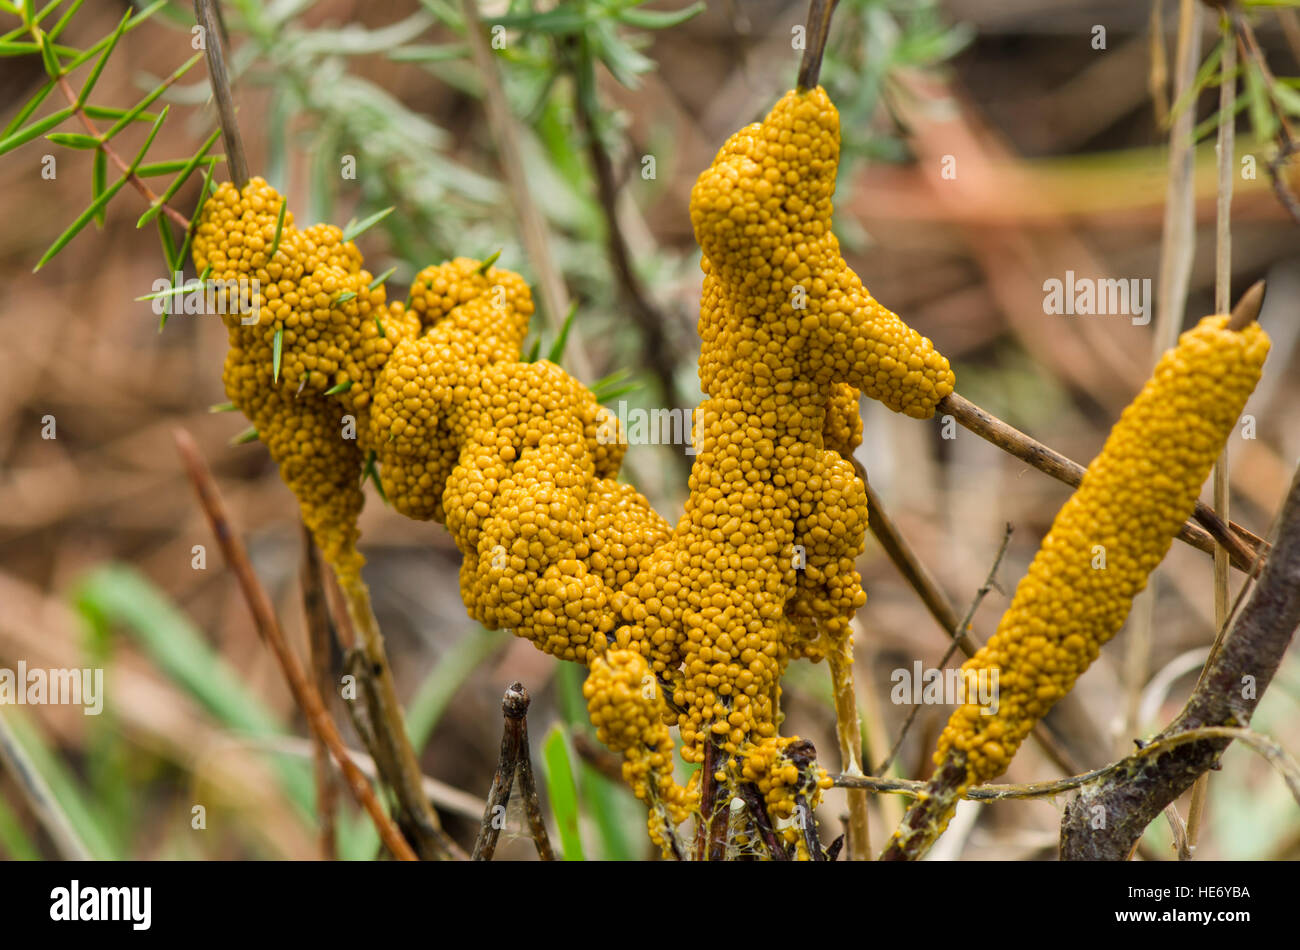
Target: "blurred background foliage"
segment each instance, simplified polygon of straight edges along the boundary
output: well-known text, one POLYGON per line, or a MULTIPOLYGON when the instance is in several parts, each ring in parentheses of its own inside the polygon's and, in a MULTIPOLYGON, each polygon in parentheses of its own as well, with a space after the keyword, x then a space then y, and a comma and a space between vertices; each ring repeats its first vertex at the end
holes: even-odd
MULTIPOLYGON (((315 857, 311 745, 179 472, 169 434, 179 424, 193 431, 213 465, 293 641, 303 645, 295 507, 260 445, 228 446, 243 423, 207 409, 219 401, 224 331, 215 320, 172 318, 162 335, 145 295, 183 253, 184 235, 127 188, 115 193, 100 151, 60 119, 7 149, 3 140, 59 113, 48 70, 79 62, 76 86, 108 47, 92 98, 124 157, 137 152, 185 217, 195 210, 206 176, 226 177, 204 67, 179 72, 194 55, 190 3, 0 3, 0 153, 0 330, 0 666, 105 667, 108 701, 99 718, 58 706, 0 710, 15 745, 44 779, 78 837, 94 857, 315 857), (57 439, 41 438, 45 416, 57 419, 57 439)), ((564 365, 631 407, 694 406, 699 265, 686 207, 694 177, 733 130, 760 117, 794 80, 804 3, 788 0, 480 2, 502 100, 475 58, 459 0, 228 0, 222 5, 249 166, 287 195, 299 221, 348 221, 395 209, 359 240, 372 273, 394 269, 392 296, 429 262, 495 254, 538 286, 504 153, 516 152, 573 311, 542 314, 536 336, 545 354, 570 315, 564 365)), ((841 113, 844 149, 835 222, 849 259, 877 298, 931 338, 954 361, 962 393, 1077 459, 1089 459, 1147 372, 1151 330, 1122 318, 1045 316, 1042 281, 1065 274, 1156 277, 1171 113, 1193 108, 1201 140, 1213 129, 1216 26, 1207 14, 1197 94, 1173 103, 1167 84, 1178 5, 1064 0, 841 0, 822 77, 841 113)), ((440 528, 400 519, 370 490, 362 526, 368 573, 417 746, 452 834, 472 840, 499 746, 501 690, 517 678, 533 692, 532 745, 557 846, 569 858, 647 858, 642 807, 602 769, 581 698, 581 672, 467 620, 456 589, 457 553, 440 528)), ((1276 343, 1265 381, 1249 406, 1258 438, 1233 441, 1233 519, 1264 534, 1300 452, 1294 301, 1300 287, 1294 228, 1263 173, 1300 101, 1300 29, 1288 3, 1250 13, 1272 71, 1242 67, 1238 149, 1262 170, 1236 186, 1233 285, 1270 278, 1264 321, 1276 343)), ((1008 521, 1017 529, 1000 577, 1009 594, 1067 491, 978 441, 866 405, 862 460, 892 513, 953 600, 964 605, 983 579, 1008 521)), ((1119 642, 1078 687, 1089 716, 1052 725, 1082 767, 1099 767, 1169 720, 1188 692, 1213 634, 1209 560, 1179 546, 1157 584, 1156 630, 1147 668, 1128 676, 1119 642)), ((859 564, 870 597, 855 639, 868 762, 881 760, 909 709, 889 703, 890 670, 938 662, 945 639, 871 540, 859 564)), ((1233 748, 1213 780, 1203 857, 1300 857, 1300 815, 1280 780, 1245 750, 1233 748)), ((947 857, 1042 858, 1054 855, 1060 802, 975 806, 947 857)), ((834 724, 825 669, 800 662, 787 676, 787 731, 812 737, 834 769, 834 724)), ((1212 308, 1214 153, 1202 140, 1195 172, 1197 239, 1186 323, 1212 308)), ((625 471, 669 519, 681 512, 686 458, 676 446, 635 446, 625 471)), ((28 859, 60 853, 11 779, 0 774, 0 856, 28 859)), ((1292 658, 1261 706, 1254 726, 1299 749, 1300 666, 1292 658)), ((945 708, 925 708, 892 771, 923 778, 945 708)), ((344 801, 337 853, 348 859, 377 854, 374 830, 344 801)), ((1008 781, 1060 777, 1036 749, 1023 750, 1008 781)), ((901 816, 902 799, 873 800, 874 842, 901 816)), ((501 857, 531 856, 514 804, 501 857)), ((976 613, 975 628, 987 635, 1007 601, 995 592, 976 613)), ((831 792, 820 818, 838 831, 843 799, 831 792)), ((1166 826, 1154 825, 1148 855, 1170 856, 1166 826)))

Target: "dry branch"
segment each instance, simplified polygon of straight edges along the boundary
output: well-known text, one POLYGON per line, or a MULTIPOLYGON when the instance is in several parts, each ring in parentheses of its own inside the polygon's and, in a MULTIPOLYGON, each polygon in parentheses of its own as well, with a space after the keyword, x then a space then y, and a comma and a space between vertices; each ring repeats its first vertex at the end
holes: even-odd
MULTIPOLYGON (((1181 713, 1156 740, 1209 728, 1246 726, 1300 624, 1300 470, 1294 478, 1280 516, 1276 544, 1254 587, 1181 713)), ((1213 737, 1185 743, 1154 756, 1139 752, 1122 761, 1122 767, 1094 786, 1085 787, 1066 810, 1062 825, 1061 858, 1069 860, 1126 860, 1149 823, 1193 784, 1198 776, 1214 767, 1232 738, 1220 732, 1213 737)))

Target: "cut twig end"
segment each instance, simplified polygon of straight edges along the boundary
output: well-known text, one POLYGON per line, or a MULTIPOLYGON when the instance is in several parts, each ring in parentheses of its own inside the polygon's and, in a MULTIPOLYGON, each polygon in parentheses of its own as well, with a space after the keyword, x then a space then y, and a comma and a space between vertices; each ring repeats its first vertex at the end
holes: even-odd
POLYGON ((1260 279, 1253 284, 1242 296, 1232 311, 1228 325, 1228 329, 1240 331, 1257 319, 1261 310, 1266 288, 1266 280, 1260 279))
POLYGON ((503 713, 507 718, 516 720, 524 718, 531 701, 530 697, 525 687, 520 682, 514 682, 505 692, 502 703, 503 713))

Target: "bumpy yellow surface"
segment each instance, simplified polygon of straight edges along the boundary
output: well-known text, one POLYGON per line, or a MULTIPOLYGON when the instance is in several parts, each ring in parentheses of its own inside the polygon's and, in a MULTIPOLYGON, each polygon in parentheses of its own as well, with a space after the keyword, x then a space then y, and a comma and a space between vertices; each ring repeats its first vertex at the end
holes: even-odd
POLYGON ((927 417, 954 386, 949 364, 926 340, 873 300, 843 259, 830 226, 839 149, 838 115, 822 89, 786 94, 765 119, 732 135, 692 189, 691 214, 705 273, 699 322, 701 386, 708 397, 697 410, 696 453, 686 510, 669 543, 656 551, 615 602, 634 629, 619 630, 620 645, 643 644, 654 671, 671 682, 687 760, 701 762, 710 733, 733 757, 748 743, 774 738, 779 724, 779 679, 789 659, 819 656, 847 638, 852 613, 866 601, 853 562, 862 548, 867 521, 865 490, 846 456, 860 437, 857 390, 913 416, 927 417))
POLYGON ((615 649, 593 659, 583 690, 591 721, 597 728, 598 739, 612 750, 623 754, 622 777, 649 808, 649 834, 669 857, 668 829, 683 821, 698 804, 698 788, 684 789, 673 780, 673 743, 668 727, 663 721, 667 710, 655 679, 642 656, 635 651, 615 649))
POLYGON ((996 715, 983 716, 978 705, 967 704, 954 711, 938 743, 936 763, 954 752, 965 757, 969 785, 988 781, 1002 772, 1035 723, 1068 691, 1109 639, 1117 633, 1152 570, 1160 563, 1194 504, 1212 466, 1260 376, 1270 341, 1256 323, 1238 333, 1227 329, 1227 316, 1210 316, 1182 335, 1177 347, 1165 353, 1143 390, 1124 412, 1079 487, 1061 509, 991 640, 962 666, 965 670, 997 670, 999 706, 996 715))
POLYGON ((686 760, 701 761, 710 735, 728 754, 717 767, 725 782, 755 781, 777 818, 789 816, 797 790, 815 806, 826 773, 791 774, 779 730, 780 676, 791 659, 848 650, 849 621, 866 599, 854 564, 868 527, 865 491, 848 457, 860 440, 859 391, 912 416, 926 418, 953 387, 953 372, 934 346, 873 300, 841 256, 830 224, 839 142, 838 117, 822 89, 785 95, 766 119, 733 135, 695 185, 690 210, 703 257, 700 380, 707 397, 696 413, 695 462, 685 514, 673 530, 636 491, 616 480, 625 447, 607 434, 618 425, 583 386, 552 363, 520 361, 533 303, 519 275, 462 258, 420 271, 408 306, 386 303, 353 244, 328 225, 299 230, 286 212, 276 255, 269 257, 283 198, 258 178, 241 190, 223 184, 204 206, 194 241, 194 262, 214 279, 257 278, 261 320, 247 327, 232 315, 225 381, 230 399, 253 420, 331 565, 355 576, 362 563, 356 549, 361 473, 372 458, 393 507, 410 517, 445 522, 464 558, 459 583, 468 613, 489 627, 506 627, 553 655, 591 666, 585 692, 602 739, 624 753, 627 778, 652 808, 651 833, 661 845, 698 799, 698 784, 684 790, 672 782, 670 722, 680 725, 686 760), (271 378, 276 335, 283 342, 279 380, 271 378))

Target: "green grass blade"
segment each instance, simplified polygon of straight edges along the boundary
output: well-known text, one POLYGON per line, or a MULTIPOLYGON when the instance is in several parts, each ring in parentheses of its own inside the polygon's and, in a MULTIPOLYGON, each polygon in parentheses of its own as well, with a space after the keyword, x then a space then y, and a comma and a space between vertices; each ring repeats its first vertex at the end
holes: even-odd
POLYGON ((61 234, 40 259, 34 268, 34 272, 38 271, 65 247, 86 225, 95 215, 99 213, 126 183, 128 179, 122 178, 96 198, 86 210, 61 234))
POLYGON ((31 125, 14 132, 0 141, 0 156, 48 132, 73 114, 73 110, 69 108, 63 108, 31 125))
POLYGON ((480 275, 486 275, 488 271, 496 262, 501 256, 503 249, 498 249, 497 251, 482 261, 475 272, 480 275))
POLYGON ((529 363, 537 361, 540 355, 542 340, 540 332, 538 336, 534 341, 528 352, 524 361, 529 363))
POLYGON ((395 210, 395 206, 390 206, 358 222, 354 220, 343 229, 343 241, 351 241, 384 219, 395 210))
POLYGON ((383 325, 378 316, 374 317, 377 328, 377 331, 381 339, 382 338, 386 338, 386 332, 383 325))
POLYGON ((341 394, 350 390, 354 384, 354 380, 346 380, 332 386, 325 391, 324 395, 328 396, 333 395, 341 394))
POLYGON ((616 18, 629 26, 646 29, 657 30, 674 27, 694 17, 705 9, 706 3, 700 1, 680 10, 662 11, 631 8, 620 11, 616 14, 616 18))
POLYGON ((344 291, 335 299, 331 305, 333 308, 341 305, 356 298, 358 294, 354 291, 344 291))
POLYGON ((636 391, 641 388, 639 384, 633 383, 601 394, 598 398, 598 402, 602 404, 608 404, 609 401, 636 391))
POLYGON ((368 286, 368 290, 373 291, 394 274, 397 268, 394 266, 373 279, 368 286))
POLYGON ((15 709, 6 708, 0 715, 0 728, 11 733, 15 751, 25 759, 25 768, 48 788, 51 804, 59 809, 62 820, 92 858, 100 860, 113 860, 121 857, 112 846, 112 835, 106 832, 101 815, 93 802, 82 793, 79 781, 51 750, 51 744, 28 717, 15 709))
POLYGON ((283 326, 276 329, 273 341, 273 382, 278 383, 278 379, 280 372, 282 358, 283 338, 283 326))
POLYGON ((0 795, 0 858, 11 860, 41 860, 40 851, 28 835, 25 828, 19 818, 9 807, 4 797, 0 795))
POLYGON ((566 732, 562 726, 555 724, 548 733, 543 743, 543 767, 552 813, 559 831, 564 860, 585 860, 579 829, 579 810, 576 784, 574 780, 572 762, 566 732))

